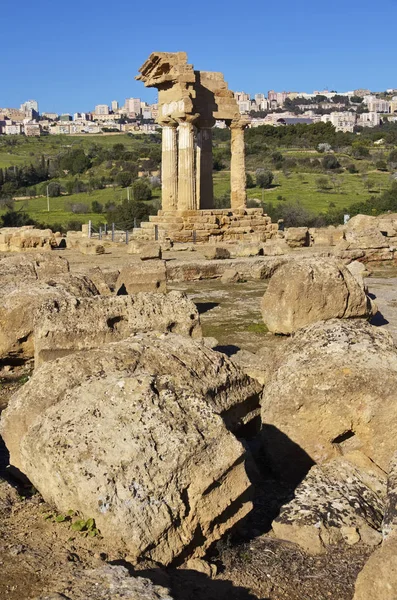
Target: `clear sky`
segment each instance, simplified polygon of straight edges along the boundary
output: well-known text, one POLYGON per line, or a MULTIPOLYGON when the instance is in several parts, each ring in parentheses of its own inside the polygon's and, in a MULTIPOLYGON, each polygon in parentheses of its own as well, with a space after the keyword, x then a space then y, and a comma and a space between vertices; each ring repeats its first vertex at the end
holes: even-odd
POLYGON ((41 111, 70 112, 94 110, 94 105, 118 100, 122 105, 126 97, 139 97, 150 102, 156 101, 156 92, 133 80, 138 69, 152 51, 187 51, 189 60, 196 69, 222 71, 231 90, 266 93, 269 89, 292 91, 311 91, 325 88, 346 91, 362 87, 380 91, 392 87, 397 88, 397 0, 336 0, 276 1, 252 0, 248 2, 209 0, 152 0, 148 2, 132 0, 109 2, 102 0, 38 0, 34 1, 18 0, 16 13, 14 3, 3 0, 0 39, 1 72, 0 77, 0 107, 17 107, 28 99, 37 99, 41 111))

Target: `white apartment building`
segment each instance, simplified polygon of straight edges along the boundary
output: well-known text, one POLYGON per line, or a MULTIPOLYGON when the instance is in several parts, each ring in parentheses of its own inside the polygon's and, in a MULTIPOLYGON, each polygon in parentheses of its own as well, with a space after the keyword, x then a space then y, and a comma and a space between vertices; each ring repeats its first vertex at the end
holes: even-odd
POLYGON ((118 111, 119 107, 119 104, 117 100, 113 100, 111 103, 111 110, 114 112, 118 111))
POLYGON ((353 132, 354 128, 356 124, 356 114, 348 112, 333 112, 329 114, 321 116, 321 121, 326 123, 331 122, 337 131, 348 132, 353 132))
POLYGON ((18 135, 22 133, 22 124, 20 123, 6 123, 4 127, 4 131, 6 135, 18 135))
POLYGON ((126 113, 132 117, 132 116, 136 116, 141 114, 141 102, 140 98, 127 98, 125 102, 125 104, 124 108, 126 113))
POLYGON ((374 127, 380 125, 380 123, 381 119, 379 114, 380 113, 373 111, 367 113, 363 113, 359 116, 357 121, 357 125, 365 127, 374 127))
POLYGON ((237 101, 238 106, 241 114, 248 113, 250 112, 251 108, 251 101, 249 100, 245 100, 243 101, 237 101))
POLYGON ((41 115, 47 119, 51 120, 55 120, 57 119, 59 115, 57 113, 45 112, 41 115))
POLYGON ((38 102, 35 100, 29 100, 22 104, 21 103, 20 110, 23 112, 25 112, 29 110, 32 110, 38 113, 39 109, 38 108, 38 102))
POLYGON ((388 113, 389 113, 390 109, 390 104, 388 101, 380 99, 376 99, 368 102, 368 104, 367 104, 369 112, 388 113))
POLYGON ((238 104, 240 102, 245 102, 250 101, 250 95, 244 92, 234 92, 234 96, 238 104))
POLYGON ((109 113, 109 109, 108 105, 102 104, 95 106, 95 110, 94 111, 96 115, 108 115, 109 113))

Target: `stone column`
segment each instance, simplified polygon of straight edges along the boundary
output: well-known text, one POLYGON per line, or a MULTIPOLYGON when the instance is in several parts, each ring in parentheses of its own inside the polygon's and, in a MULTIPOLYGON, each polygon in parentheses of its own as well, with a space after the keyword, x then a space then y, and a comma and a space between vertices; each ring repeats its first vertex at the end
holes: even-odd
POLYGON ((180 120, 178 127, 178 195, 177 210, 197 210, 195 190, 195 155, 194 140, 195 128, 192 120, 180 120))
POLYGON ((245 154, 244 130, 247 125, 245 121, 241 120, 237 122, 232 122, 230 126, 231 130, 231 209, 244 208, 246 205, 246 183, 245 154))
POLYGON ((162 192, 162 210, 177 210, 178 173, 178 160, 177 137, 177 123, 174 121, 170 121, 162 125, 162 162, 161 166, 162 192))
POLYGON ((208 122, 199 125, 199 130, 197 136, 196 161, 196 195, 197 199, 196 204, 199 209, 209 209, 214 208, 213 187, 213 167, 212 144, 212 124, 208 122))

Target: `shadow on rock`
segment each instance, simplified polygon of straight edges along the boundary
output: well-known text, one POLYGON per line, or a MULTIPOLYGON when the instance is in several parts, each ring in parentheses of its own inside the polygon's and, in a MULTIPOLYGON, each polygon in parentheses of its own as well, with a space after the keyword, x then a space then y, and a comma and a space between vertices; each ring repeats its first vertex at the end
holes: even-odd
MULTIPOLYGON (((258 600, 257 596, 252 594, 249 590, 243 587, 236 586, 230 581, 218 579, 214 579, 198 571, 189 569, 152 569, 143 571, 132 571, 131 574, 149 579, 156 585, 160 585, 170 589, 171 595, 174 600, 258 600)), ((260 600, 269 600, 267 597, 260 600)))
POLYGON ((199 314, 203 314, 219 306, 219 302, 195 302, 199 314))
POLYGON ((232 344, 228 345, 218 345, 212 349, 216 351, 224 354, 229 357, 230 357, 238 353, 241 349, 240 347, 232 344))
POLYGON ((370 322, 370 324, 379 327, 377 326, 381 326, 389 324, 389 321, 386 319, 384 317, 380 311, 378 311, 372 318, 369 322, 370 322))

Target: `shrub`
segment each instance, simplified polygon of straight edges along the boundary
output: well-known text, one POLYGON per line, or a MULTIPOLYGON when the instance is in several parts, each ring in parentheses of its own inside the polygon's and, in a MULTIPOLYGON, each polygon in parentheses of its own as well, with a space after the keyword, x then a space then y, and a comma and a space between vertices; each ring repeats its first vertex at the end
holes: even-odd
POLYGON ((91 204, 91 210, 93 213, 100 214, 103 212, 103 205, 96 200, 93 200, 91 204))
POLYGON ((323 157, 322 164, 323 168, 324 168, 328 170, 340 168, 340 164, 336 157, 337 156, 331 155, 333 154, 329 154, 323 157))
POLYGON ((265 188, 265 189, 270 187, 273 181, 274 177, 273 173, 270 171, 265 171, 257 173, 256 178, 256 182, 257 186, 261 188, 265 188))
POLYGON ((50 182, 47 187, 49 197, 59 197, 61 194, 61 187, 59 183, 57 182, 50 182))

